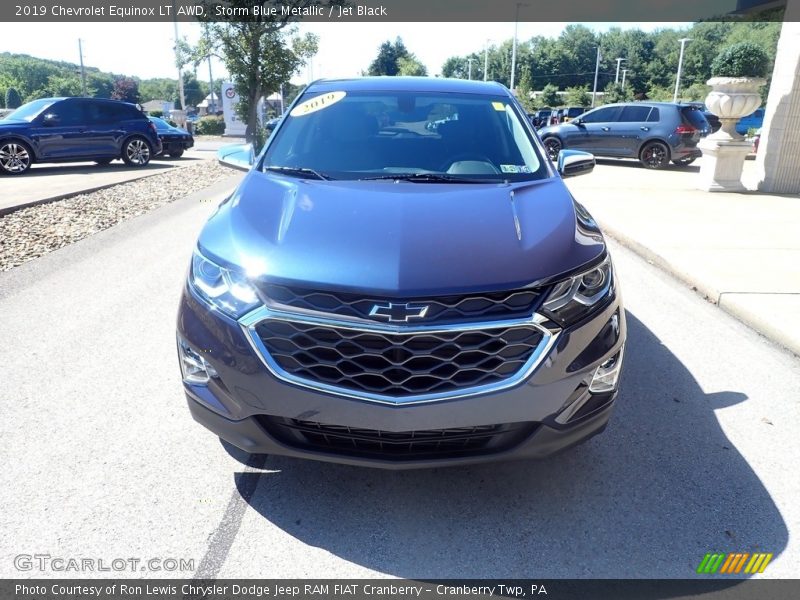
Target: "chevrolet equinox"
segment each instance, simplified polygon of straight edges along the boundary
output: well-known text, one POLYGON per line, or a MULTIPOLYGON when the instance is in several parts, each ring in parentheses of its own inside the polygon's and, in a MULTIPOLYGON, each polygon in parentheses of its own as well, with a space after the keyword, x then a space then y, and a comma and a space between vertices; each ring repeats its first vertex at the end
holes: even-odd
POLYGON ((240 185, 207 221, 194 248, 179 308, 177 342, 183 385, 193 417, 221 438, 250 453, 266 453, 386 468, 426 467, 550 455, 604 430, 617 394, 626 330, 618 283, 604 238, 590 214, 572 197, 561 178, 589 172, 595 166, 592 154, 564 149, 552 164, 519 103, 505 87, 495 83, 425 78, 392 77, 317 81, 306 88, 282 119, 240 185))

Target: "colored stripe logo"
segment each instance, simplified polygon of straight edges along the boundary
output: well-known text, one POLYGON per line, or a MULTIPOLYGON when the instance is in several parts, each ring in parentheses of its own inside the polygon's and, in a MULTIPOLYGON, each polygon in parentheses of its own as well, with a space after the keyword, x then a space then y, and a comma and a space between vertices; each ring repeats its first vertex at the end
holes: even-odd
POLYGON ((697 574, 748 574, 763 573, 773 556, 773 553, 706 553, 696 570, 697 574))

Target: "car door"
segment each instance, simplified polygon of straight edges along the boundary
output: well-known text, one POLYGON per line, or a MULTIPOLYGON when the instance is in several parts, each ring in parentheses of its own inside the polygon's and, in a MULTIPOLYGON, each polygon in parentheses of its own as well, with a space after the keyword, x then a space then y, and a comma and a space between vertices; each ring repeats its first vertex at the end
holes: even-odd
POLYGON ((642 141, 649 136, 652 123, 648 123, 648 118, 653 107, 645 104, 629 104, 623 106, 609 132, 609 142, 614 156, 623 157, 637 157, 642 141))
POLYGON ((32 131, 32 138, 38 148, 39 160, 64 160, 72 158, 85 156, 86 129, 85 116, 82 104, 78 99, 67 99, 55 103, 34 120, 32 131))
POLYGON ((86 103, 85 109, 87 117, 86 121, 87 127, 85 145, 90 156, 98 158, 117 157, 119 153, 117 141, 122 134, 121 122, 124 118, 120 113, 119 107, 112 101, 91 101, 86 103))
POLYGON ((588 112, 566 125, 568 133, 566 147, 578 149, 593 153, 598 155, 615 156, 611 143, 612 127, 615 123, 616 116, 620 110, 620 106, 613 106, 601 107, 588 112))

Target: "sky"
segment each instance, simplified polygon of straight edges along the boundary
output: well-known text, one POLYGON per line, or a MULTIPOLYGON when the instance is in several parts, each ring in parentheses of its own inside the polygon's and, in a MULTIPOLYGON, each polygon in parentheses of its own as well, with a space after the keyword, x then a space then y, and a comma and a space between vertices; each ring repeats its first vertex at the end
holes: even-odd
MULTIPOLYGON (((171 22, 158 23, 42 23, 0 23, 0 51, 23 53, 37 57, 79 63, 78 38, 83 42, 84 64, 105 71, 147 78, 158 77, 176 77, 172 54, 175 27, 171 22)), ((301 33, 308 31, 320 36, 320 51, 309 66, 294 76, 293 83, 306 83, 313 78, 357 77, 374 58, 381 43, 401 36, 406 46, 427 66, 430 75, 438 74, 445 60, 452 55, 464 55, 483 48, 488 38, 492 44, 513 38, 515 23, 304 23, 299 25, 301 33)), ((531 23, 519 22, 517 39, 526 40, 536 35, 556 37, 568 23, 531 23)), ((592 30, 603 31, 613 26, 624 28, 638 27, 646 31, 659 28, 689 26, 691 23, 586 23, 592 30)), ((200 26, 194 23, 179 23, 179 35, 195 43, 200 35, 200 26)), ((223 65, 213 60, 212 71, 215 80, 226 74, 223 65)), ((208 81, 208 64, 198 67, 198 78, 208 81)))

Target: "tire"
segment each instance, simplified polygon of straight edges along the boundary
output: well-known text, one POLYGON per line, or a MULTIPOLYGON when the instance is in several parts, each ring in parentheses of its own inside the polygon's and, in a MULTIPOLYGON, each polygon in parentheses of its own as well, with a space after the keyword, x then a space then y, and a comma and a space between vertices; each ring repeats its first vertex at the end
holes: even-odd
POLYGON ((152 150, 149 144, 144 138, 136 136, 125 141, 122 148, 122 159, 127 165, 137 167, 144 167, 149 163, 152 157, 152 150))
POLYGON ((177 149, 169 152, 169 156, 173 158, 179 158, 184 154, 184 150, 182 149, 177 149))
POLYGON ((20 175, 28 171, 33 161, 33 155, 32 151, 28 145, 22 142, 15 140, 7 140, 0 142, 0 173, 11 175, 20 175))
POLYGON ((111 163, 113 159, 100 159, 93 161, 98 165, 102 166, 106 166, 111 163))
POLYGON ((549 137, 543 140, 543 142, 548 154, 548 156, 552 162, 556 162, 558 158, 558 155, 563 146, 561 142, 558 138, 554 137, 549 137))
POLYGON ((686 157, 676 160, 672 160, 673 164, 680 166, 687 166, 691 164, 695 161, 697 157, 695 156, 688 156, 690 157, 686 157))
POLYGON ((661 142, 653 141, 645 144, 640 153, 639 158, 641 163, 645 168, 654 169, 662 169, 669 165, 670 159, 669 148, 661 142))

